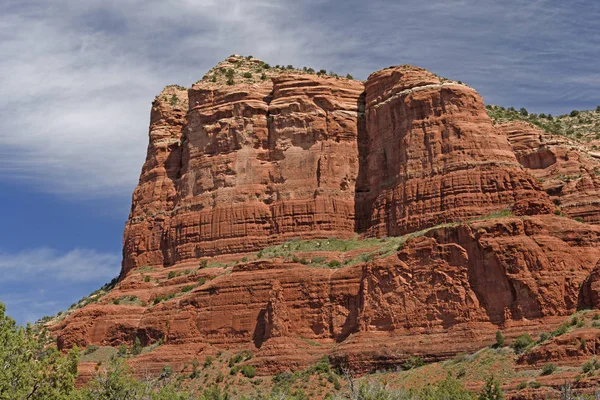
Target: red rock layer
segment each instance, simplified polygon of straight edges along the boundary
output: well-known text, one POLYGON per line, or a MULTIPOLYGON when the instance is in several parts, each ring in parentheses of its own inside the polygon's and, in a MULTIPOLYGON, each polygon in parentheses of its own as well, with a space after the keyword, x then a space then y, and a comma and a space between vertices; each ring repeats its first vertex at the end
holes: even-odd
MULTIPOLYGON (((337 269, 314 268, 290 262, 258 261, 240 265, 199 287, 172 300, 148 307, 97 305, 78 311, 53 328, 62 347, 91 344, 116 345, 139 337, 144 345, 163 339, 167 345, 184 349, 197 348, 196 355, 208 349, 251 349, 255 354, 254 362, 266 372, 308 365, 321 355, 328 353, 339 362, 346 362, 361 372, 400 364, 411 354, 420 354, 430 360, 447 358, 461 351, 472 351, 492 342, 497 326, 504 326, 506 334, 515 336, 526 330, 538 332, 551 326, 583 304, 598 307, 597 287, 594 268, 600 256, 600 228, 555 215, 491 220, 435 230, 409 241, 396 255, 368 263, 337 269), (315 340, 324 345, 305 354, 297 341, 315 340), (279 358, 276 365, 269 364, 275 354, 279 358), (420 334, 427 334, 428 343, 423 343, 420 334), (448 339, 458 345, 448 347, 448 339), (592 289, 581 291, 584 284, 592 289)), ((136 295, 148 303, 155 295, 179 291, 182 285, 197 280, 197 276, 186 275, 158 284, 144 282, 141 275, 129 274, 103 303, 124 295, 136 295)))
POLYGON ((512 206, 516 201, 541 197, 538 185, 520 166, 505 136, 494 128, 486 113, 481 97, 470 87, 442 79, 425 70, 408 66, 400 66, 386 69, 372 74, 366 82, 366 137, 361 147, 364 160, 363 172, 357 184, 361 212, 359 216, 361 230, 376 236, 399 235, 444 222, 462 220, 472 216, 485 214, 512 206))
POLYGON ((217 255, 253 251, 296 237, 346 237, 358 232, 374 236, 395 236, 449 221, 457 221, 507 208, 524 199, 538 198, 537 212, 552 210, 545 195, 518 163, 505 136, 494 129, 478 94, 467 86, 442 79, 420 68, 404 66, 385 69, 370 76, 365 86, 359 81, 295 73, 272 76, 270 81, 226 86, 203 81, 193 86, 187 93, 175 87, 168 88, 154 101, 151 119, 149 150, 138 187, 134 192, 132 210, 125 230, 123 275, 138 265, 172 265, 180 261, 217 255))
POLYGON ((358 111, 363 87, 361 82, 302 74, 274 77, 271 82, 225 87, 202 82, 189 89, 189 110, 185 119, 181 117, 179 108, 171 106, 170 97, 159 96, 153 109, 149 153, 133 202, 131 214, 125 230, 123 274, 137 265, 171 265, 178 261, 214 255, 257 250, 275 242, 280 242, 296 236, 309 237, 348 236, 354 232, 354 186, 358 169, 357 130, 358 111), (170 131, 163 130, 163 125, 175 124, 170 131), (165 142, 165 133, 173 133, 165 142))
POLYGON ((587 148, 580 144, 563 137, 549 134, 525 122, 504 123, 498 126, 507 136, 519 161, 540 184, 562 211, 573 218, 580 218, 586 222, 595 224, 600 223, 600 160, 591 156, 587 148))

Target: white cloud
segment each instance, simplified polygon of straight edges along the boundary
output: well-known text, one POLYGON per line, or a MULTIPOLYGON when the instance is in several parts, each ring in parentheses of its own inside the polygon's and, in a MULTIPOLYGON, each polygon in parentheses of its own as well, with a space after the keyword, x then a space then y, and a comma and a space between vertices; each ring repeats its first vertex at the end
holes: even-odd
POLYGON ((56 250, 47 248, 38 248, 14 253, 0 252, 0 272, 3 284, 10 282, 16 282, 20 284, 31 282, 45 283, 49 284, 53 281, 62 283, 67 282, 76 283, 106 281, 118 275, 120 268, 120 255, 111 253, 100 253, 94 250, 84 249, 76 249, 62 253, 56 250))
POLYGON ((475 86, 489 102, 526 107, 533 111, 557 113, 575 108, 596 106, 598 98, 594 77, 597 73, 600 8, 597 2, 580 0, 562 4, 549 0, 496 2, 489 0, 423 1, 411 0, 400 2, 383 1, 281 0, 53 0, 4 0, 0 6, 0 179, 29 180, 36 188, 68 197, 129 195, 137 181, 145 153, 150 103, 161 88, 170 83, 189 85, 201 77, 206 70, 231 53, 251 54, 274 64, 307 65, 365 78, 372 71, 392 64, 413 63, 475 86))

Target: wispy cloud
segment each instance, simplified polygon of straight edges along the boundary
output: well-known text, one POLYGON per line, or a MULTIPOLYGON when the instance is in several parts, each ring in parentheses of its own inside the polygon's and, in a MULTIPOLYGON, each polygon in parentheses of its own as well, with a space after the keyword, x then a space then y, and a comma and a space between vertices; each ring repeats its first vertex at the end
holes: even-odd
POLYGON ((167 83, 189 85, 199 79, 211 66, 231 53, 251 54, 274 64, 307 65, 365 78, 372 71, 392 64, 411 63, 427 67, 442 75, 462 80, 477 88, 488 102, 526 107, 533 111, 559 113, 575 108, 593 108, 600 102, 597 82, 600 34, 600 3, 591 0, 562 3, 549 0, 496 2, 491 0, 417 1, 308 0, 303 2, 267 0, 132 0, 116 2, 99 0, 77 1, 7 0, 0 5, 0 179, 30 180, 37 188, 68 197, 128 196, 137 180, 146 149, 148 116, 151 100, 167 83))
POLYGON ((66 309, 74 301, 88 294, 99 287, 98 282, 108 282, 118 274, 120 269, 120 255, 109 253, 100 253, 93 250, 83 249, 76 249, 66 252, 61 252, 46 248, 39 248, 12 253, 0 251, 0 301, 7 303, 8 313, 21 322, 33 322, 44 315, 54 314, 60 310, 66 309))
POLYGON ((38 248, 40 249, 27 250, 16 253, 5 253, 0 251, 0 273, 3 282, 21 282, 25 280, 52 279, 62 281, 67 281, 72 283, 94 281, 111 278, 118 274, 120 263, 120 255, 109 253, 99 253, 93 250, 83 249, 75 249, 65 253, 61 253, 55 250, 47 248, 38 248))

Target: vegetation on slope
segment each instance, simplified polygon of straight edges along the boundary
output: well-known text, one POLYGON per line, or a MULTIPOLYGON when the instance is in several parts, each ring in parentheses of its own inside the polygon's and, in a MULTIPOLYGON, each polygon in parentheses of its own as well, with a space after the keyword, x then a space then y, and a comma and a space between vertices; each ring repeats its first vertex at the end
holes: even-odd
POLYGON ((529 113, 524 107, 518 110, 513 107, 507 108, 494 105, 487 105, 486 110, 491 119, 496 123, 501 123, 515 121, 524 121, 533 124, 550 133, 560 135, 566 136, 572 139, 587 141, 596 139, 600 139, 600 105, 595 110, 583 111, 574 110, 567 114, 556 116, 549 114, 539 113, 541 114, 529 113))

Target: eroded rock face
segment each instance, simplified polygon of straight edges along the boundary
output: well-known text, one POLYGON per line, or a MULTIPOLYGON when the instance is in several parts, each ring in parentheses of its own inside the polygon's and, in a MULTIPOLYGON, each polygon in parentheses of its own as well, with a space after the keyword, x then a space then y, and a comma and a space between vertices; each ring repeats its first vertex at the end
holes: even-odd
MULTIPOLYGON (((213 279, 187 293, 181 293, 181 287, 198 280, 198 274, 163 280, 166 270, 149 273, 158 283, 146 283, 142 275, 130 274, 99 304, 78 311, 53 328, 62 346, 97 344, 118 346, 139 337, 145 346, 162 339, 166 345, 218 349, 252 349, 258 366, 271 373, 268 359, 277 353, 280 368, 311 364, 319 355, 328 354, 353 366, 356 370, 365 372, 401 364, 409 354, 419 354, 430 360, 443 359, 464 351, 473 351, 492 342, 499 326, 508 336, 551 329, 582 304, 598 307, 596 264, 600 258, 600 228, 553 215, 503 218, 437 229, 410 240, 395 255, 338 269, 317 268, 288 261, 268 260, 240 264, 231 270, 202 270, 203 277, 213 274, 213 279), (302 347, 283 345, 300 339, 316 341, 323 346, 313 349, 311 356, 298 354, 302 347), (132 295, 147 303, 147 307, 111 305, 111 299, 132 295), (152 305, 153 297, 169 293, 180 293, 172 300, 152 305), (428 334, 429 341, 425 346, 419 341, 420 334, 428 334), (447 346, 448 340, 457 341, 457 346, 447 346)), ((168 271, 184 271, 186 264, 168 271)))
POLYGON ((547 197, 517 161, 505 136, 494 129, 478 94, 472 89, 456 82, 444 80, 420 68, 402 65, 372 74, 365 84, 359 81, 296 73, 274 75, 267 81, 226 86, 205 81, 196 84, 186 93, 170 86, 154 102, 151 120, 149 152, 139 184, 134 194, 131 214, 125 230, 123 273, 143 265, 172 265, 180 261, 225 254, 254 251, 296 237, 348 237, 356 232, 374 236, 399 235, 445 222, 462 220, 510 207, 517 201, 536 198, 538 202, 550 204, 547 197))
POLYGON ((520 166, 506 138, 491 125, 482 100, 475 90, 455 82, 443 80, 428 71, 408 66, 384 69, 371 75, 366 83, 366 132, 364 178, 356 186, 362 200, 361 228, 374 236, 399 235, 444 222, 463 220, 476 215, 482 215, 512 206, 518 200, 540 197, 538 185, 520 166))
POLYGON ((202 82, 189 89, 189 110, 185 119, 180 118, 179 109, 173 108, 159 96, 153 109, 149 161, 145 164, 139 186, 134 195, 132 210, 125 232, 124 272, 141 265, 171 265, 178 261, 215 255, 258 250, 270 244, 298 236, 305 237, 350 236, 354 231, 354 189, 358 168, 357 130, 363 87, 362 82, 303 74, 273 77, 269 82, 224 87, 202 82), (171 130, 167 149, 155 150, 164 143, 162 126, 171 122, 177 125, 171 130), (158 199, 149 205, 147 197, 151 195, 158 199))
POLYGON ((583 221, 596 224, 600 222, 600 160, 594 157, 595 153, 581 144, 560 136, 549 134, 525 122, 513 122, 498 125, 498 128, 506 134, 519 161, 538 182, 549 195, 561 211, 573 218, 579 218, 583 221))
MULTIPOLYGON (((490 344, 500 326, 508 337, 551 329, 580 306, 599 307, 600 228, 555 214, 557 199, 566 214, 594 222, 599 212, 594 166, 560 144, 551 145, 544 137, 521 126, 493 126, 476 90, 416 67, 400 66, 379 71, 364 82, 294 72, 272 73, 259 81, 225 85, 218 79, 201 81, 188 90, 169 86, 153 101, 148 152, 124 233, 123 266, 118 287, 95 304, 76 311, 51 328, 62 348, 95 344, 116 346, 140 338, 143 345, 164 342, 154 353, 137 356, 132 363, 157 374, 166 362, 177 368, 202 355, 213 355, 222 350, 251 350, 256 356, 251 360, 264 374, 302 368, 326 354, 360 372, 396 367, 414 353, 428 360, 440 360, 490 344), (296 238, 356 238, 396 236, 414 233, 407 242, 378 257, 371 257, 369 247, 264 258, 252 252, 296 238), (560 191, 540 180, 574 168, 583 171, 573 187, 562 185, 560 191), (317 269, 306 260, 324 256, 336 262, 317 269), (136 298, 135 305, 120 304, 121 298, 136 298), (512 208, 502 217, 489 214, 512 208), (362 254, 364 259, 344 264, 362 254)), ((218 68, 240 63, 234 56, 218 68)))

